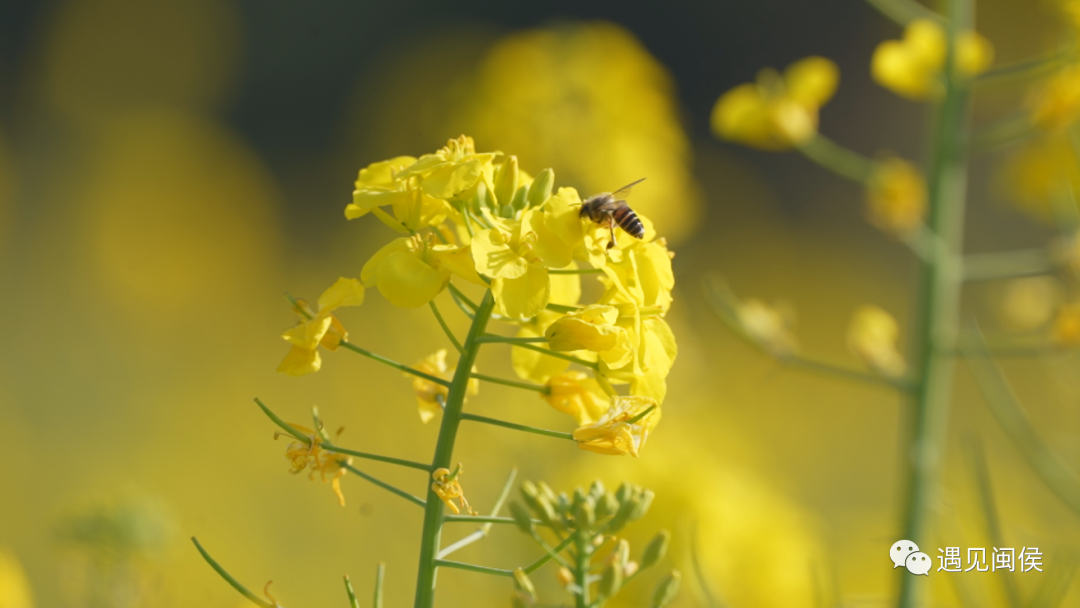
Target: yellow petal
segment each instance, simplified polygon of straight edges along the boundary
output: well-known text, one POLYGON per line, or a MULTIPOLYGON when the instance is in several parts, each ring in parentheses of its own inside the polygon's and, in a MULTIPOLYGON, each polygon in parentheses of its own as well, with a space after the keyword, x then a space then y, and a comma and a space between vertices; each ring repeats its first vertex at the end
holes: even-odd
POLYGON ((594 305, 578 312, 567 315, 555 321, 547 330, 545 334, 548 339, 550 348, 555 351, 562 352, 580 350, 588 350, 599 353, 614 348, 618 342, 620 334, 625 334, 625 330, 612 325, 619 312, 614 307, 594 305))
POLYGON ((958 43, 956 63, 959 71, 965 75, 972 76, 977 75, 987 70, 993 62, 994 54, 994 48, 986 38, 975 32, 969 32, 961 36, 958 43))
MULTIPOLYGON (((539 384, 545 383, 552 377, 562 373, 571 365, 568 360, 551 356, 534 350, 514 346, 511 350, 511 361, 513 369, 520 378, 539 384)), ((543 336, 546 329, 560 315, 549 311, 542 311, 529 323, 523 324, 516 337, 533 338, 543 336)), ((532 346, 547 349, 546 345, 540 343, 532 346)))
POLYGON ((471 243, 471 252, 477 272, 481 273, 494 279, 515 279, 524 276, 528 270, 529 262, 512 250, 512 236, 506 232, 498 229, 487 229, 475 235, 471 243))
POLYGON ((345 208, 345 217, 350 220, 362 217, 376 208, 410 200, 412 196, 409 192, 377 188, 367 188, 354 191, 353 196, 353 202, 345 208))
POLYGON ((448 199, 476 184, 481 174, 481 163, 477 160, 473 159, 460 163, 455 163, 440 167, 431 172, 422 182, 421 189, 430 196, 440 199, 448 199))
POLYGON ((360 278, 362 284, 368 287, 374 286, 376 282, 376 273, 379 266, 384 259, 392 253, 399 252, 413 252, 412 241, 411 237, 401 237, 392 241, 377 251, 364 265, 361 271, 360 278))
POLYGON ((538 264, 528 264, 525 274, 519 278, 500 278, 494 280, 491 287, 495 302, 495 311, 502 315, 513 318, 526 318, 535 316, 547 306, 550 296, 550 287, 547 268, 538 264))
POLYGON ((752 83, 747 83, 738 86, 724 93, 713 107, 710 122, 713 132, 721 138, 768 150, 782 150, 790 147, 790 142, 784 141, 775 134, 767 103, 757 85, 752 83))
POLYGON ((303 322, 285 331, 282 335, 283 338, 294 345, 304 349, 314 349, 330 327, 332 321, 329 314, 321 314, 309 321, 303 322))
POLYGON ((400 156, 392 159, 371 164, 360 171, 355 186, 357 190, 366 186, 387 187, 392 187, 395 175, 403 169, 415 163, 416 159, 409 156, 400 156))
POLYGON ((526 211, 522 217, 522 234, 532 232, 536 239, 533 245, 532 254, 539 258, 547 268, 562 268, 571 263, 573 254, 573 247, 561 239, 547 224, 545 213, 542 209, 534 208, 526 211))
POLYGON ((811 56, 798 61, 787 67, 784 74, 787 95, 796 102, 804 105, 816 107, 823 105, 834 95, 839 79, 839 70, 835 63, 825 57, 811 56))
POLYGON ((386 255, 379 264, 376 273, 376 284, 381 294, 394 305, 400 307, 420 307, 431 301, 449 282, 450 272, 446 270, 440 271, 423 262, 418 256, 410 252, 397 251, 386 255))
POLYGON ((364 287, 357 279, 341 277, 320 295, 318 302, 320 312, 328 312, 343 306, 360 306, 364 300, 364 287))
POLYGON ((436 245, 433 249, 438 268, 448 270, 453 274, 469 282, 486 288, 487 284, 478 274, 475 267, 475 262, 472 256, 470 246, 461 247, 450 245, 436 245))
POLYGON ((543 206, 544 212, 544 221, 548 229, 558 237, 572 251, 582 244, 584 235, 580 213, 582 202, 576 190, 572 188, 559 188, 558 192, 547 199, 543 206))
MULTIPOLYGON (((549 274, 550 286, 550 303, 571 306, 576 306, 580 300, 581 294, 581 274, 549 274)), ((570 270, 578 268, 577 264, 572 263, 564 270, 570 270)))
POLYGON ((321 367, 321 358, 317 350, 311 349, 304 349, 294 345, 290 349, 278 367, 276 371, 292 376, 300 376, 312 373, 318 371, 321 367))

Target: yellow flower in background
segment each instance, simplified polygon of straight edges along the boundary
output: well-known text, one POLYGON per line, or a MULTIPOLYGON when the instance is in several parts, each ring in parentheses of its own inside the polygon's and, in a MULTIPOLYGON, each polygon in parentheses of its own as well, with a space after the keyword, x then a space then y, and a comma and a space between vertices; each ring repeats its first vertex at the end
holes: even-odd
POLYGON ((554 351, 561 352, 585 350, 597 353, 602 361, 615 368, 624 366, 632 360, 633 350, 628 332, 615 324, 619 317, 619 310, 613 306, 597 305, 590 305, 580 310, 570 313, 554 321, 548 328, 545 333, 550 348, 554 351))
POLYGON ((610 398, 602 389, 597 381, 586 374, 578 371, 569 371, 550 378, 546 383, 550 393, 539 395, 556 410, 573 416, 579 425, 587 425, 598 421, 610 407, 610 398))
POLYGON ((460 478, 464 467, 459 463, 453 472, 445 468, 436 469, 432 474, 433 482, 431 488, 435 493, 454 514, 459 514, 462 510, 469 514, 476 514, 469 505, 464 495, 460 482, 460 478), (455 504, 453 500, 457 500, 459 504, 455 504))
POLYGON ((1073 347, 1080 346, 1080 302, 1073 301, 1062 305, 1055 316, 1051 330, 1051 339, 1054 344, 1064 347, 1073 347))
POLYGON ((396 238, 374 254, 362 268, 360 280, 366 286, 376 286, 381 294, 394 305, 400 307, 417 307, 425 305, 443 290, 449 282, 452 274, 475 284, 485 285, 473 269, 468 246, 437 244, 433 234, 396 238))
POLYGON ((403 156, 371 164, 360 171, 353 194, 353 202, 345 207, 345 217, 350 220, 362 217, 370 212, 375 214, 384 224, 399 232, 415 231, 428 226, 441 224, 450 210, 445 201, 433 197, 421 190, 416 179, 399 179, 398 174, 405 168, 417 163, 414 157, 403 156), (380 208, 390 206, 394 214, 393 218, 380 208))
POLYGON ((0 608, 32 608, 33 604, 30 587, 24 572, 19 562, 14 555, 0 548, 0 608))
POLYGON ((573 431, 573 437, 578 443, 579 448, 607 455, 629 455, 638 457, 647 439, 648 435, 657 425, 661 416, 660 407, 653 398, 638 396, 617 396, 612 398, 608 411, 598 420, 591 424, 586 424, 573 431))
POLYGON ((1073 65, 1061 70, 1054 75, 1029 97, 1028 104, 1031 110, 1033 122, 1042 129, 1052 131, 1061 129, 1070 125, 1080 116, 1080 66, 1073 65))
POLYGON ((1068 188, 1080 192, 1080 164, 1068 138, 1057 136, 1037 139, 1023 146, 1008 160, 1003 173, 1004 184, 1011 198, 1021 210, 1042 221, 1052 221, 1054 217, 1052 201, 1059 200, 1068 195, 1068 188))
POLYGON ((924 219, 927 203, 926 184, 920 171, 913 164, 898 158, 888 158, 877 163, 867 186, 867 217, 872 224, 886 232, 899 235, 909 233, 921 225, 924 219))
POLYGON ((782 305, 771 306, 759 300, 750 298, 737 303, 735 311, 736 317, 745 335, 772 356, 780 359, 793 355, 798 347, 792 328, 794 324, 794 315, 789 307, 782 305))
POLYGON ((902 376, 906 366, 904 359, 897 349, 899 334, 898 324, 890 314, 882 309, 874 306, 863 306, 856 310, 848 330, 848 343, 851 350, 861 358, 876 372, 884 376, 895 378, 902 376))
MULTIPOLYGON (((418 410, 421 422, 425 424, 442 411, 443 405, 448 394, 448 387, 436 383, 430 380, 406 373, 405 377, 410 379, 417 398, 418 410)), ((440 349, 413 365, 414 369, 435 377, 446 378, 449 368, 446 361, 447 349, 440 349)), ((477 394, 479 390, 479 381, 472 377, 467 383, 466 394, 472 396, 477 394)), ((473 372, 477 371, 474 365, 473 372)))
POLYGON ((321 368, 321 358, 317 349, 319 345, 331 351, 336 350, 340 342, 346 340, 348 335, 344 327, 332 313, 339 307, 362 305, 364 298, 364 289, 358 280, 342 277, 320 295, 318 302, 319 308, 317 313, 313 313, 301 302, 297 302, 301 308, 296 311, 301 318, 301 322, 281 335, 292 346, 277 371, 296 377, 317 371, 321 368))
MULTIPOLYGON (((872 78, 881 85, 904 97, 914 100, 924 100, 936 98, 942 91, 942 72, 945 66, 947 47, 946 33, 942 26, 932 21, 920 19, 907 24, 902 40, 888 40, 878 45, 872 57, 871 68, 872 78)), ((989 41, 976 32, 968 32, 960 35, 957 43, 956 67, 960 75, 971 77, 985 71, 992 63, 994 51, 989 41)))
POLYGON ((711 117, 712 131, 722 138, 765 150, 785 150, 805 142, 816 135, 819 109, 834 95, 839 79, 838 67, 830 60, 822 57, 811 56, 789 65, 782 75, 770 68, 759 72, 756 82, 739 85, 723 94, 714 106, 711 117))
MULTIPOLYGON (((314 480, 317 473, 325 484, 329 473, 330 481, 333 490, 338 499, 341 506, 345 506, 345 500, 341 488, 340 481, 347 471, 342 465, 352 463, 352 458, 322 449, 322 439, 319 433, 307 427, 289 422, 291 427, 308 437, 308 442, 296 440, 289 443, 286 447, 285 458, 290 461, 290 473, 297 474, 308 468, 312 469, 309 479, 314 480)), ((280 431, 275 433, 274 438, 281 436, 290 436, 280 431)))
POLYGON ((1027 277, 1011 280, 1004 285, 997 303, 997 314, 1004 327, 1014 331, 1034 331, 1046 326, 1060 303, 1062 295, 1060 281, 1053 277, 1041 276, 1039 277, 1027 277))
MULTIPOLYGON (((702 196, 691 171, 692 146, 682 126, 670 75, 630 32, 612 23, 592 22, 521 31, 505 36, 493 45, 475 72, 456 81, 453 92, 444 92, 446 115, 441 122, 455 129, 465 126, 468 133, 503 150, 513 150, 525 165, 552 167, 565 182, 575 184, 583 195, 612 190, 638 177, 647 176, 651 187, 634 196, 634 209, 653 218, 666 236, 677 241, 694 230, 702 196), (456 91, 469 91, 466 97, 456 91)), ((441 53, 446 40, 433 45, 432 53, 441 53)), ((432 95, 426 87, 421 95, 432 95)))

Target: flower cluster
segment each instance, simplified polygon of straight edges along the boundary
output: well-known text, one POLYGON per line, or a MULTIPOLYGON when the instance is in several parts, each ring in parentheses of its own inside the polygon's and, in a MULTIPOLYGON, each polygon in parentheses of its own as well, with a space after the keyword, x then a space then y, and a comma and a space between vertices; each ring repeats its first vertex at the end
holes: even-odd
MULTIPOLYGON (((660 417, 660 406, 666 394, 666 379, 678 350, 665 316, 673 300, 672 254, 645 216, 639 216, 645 235, 639 239, 617 228, 614 219, 597 223, 582 213, 583 199, 574 188, 555 188, 553 170, 546 169, 533 176, 518 166, 517 158, 497 152, 478 153, 471 138, 461 135, 436 152, 418 158, 402 156, 369 165, 359 172, 351 204, 344 210, 348 220, 373 215, 400 235, 370 256, 357 279, 341 279, 320 298, 318 312, 301 307, 301 323, 283 334, 293 346, 279 370, 296 376, 319 370, 318 345, 333 351, 348 335, 332 313, 337 307, 361 304, 365 288, 375 288, 396 307, 428 306, 445 289, 468 311, 471 303, 464 292, 479 288, 489 290, 494 302, 492 317, 518 329, 511 363, 519 377, 531 383, 552 406, 574 417, 580 427, 575 434, 581 448, 603 453, 636 455, 660 417), (582 277, 597 279, 598 301, 582 305, 582 277), (568 370, 575 361, 590 373, 568 370), (627 385, 624 396, 615 385, 627 385)), ((447 398, 449 382, 439 383, 448 370, 443 350, 404 371, 413 375, 422 419, 426 422, 438 414, 447 398)))
MULTIPOLYGON (((875 50, 871 62, 872 77, 881 85, 904 97, 915 100, 933 99, 939 97, 943 88, 941 81, 948 51, 946 31, 941 25, 931 20, 919 19, 907 25, 902 39, 882 42, 875 50)), ((962 76, 974 76, 986 70, 991 64, 994 52, 988 40, 975 32, 967 32, 960 35, 954 50, 956 70, 962 76)))

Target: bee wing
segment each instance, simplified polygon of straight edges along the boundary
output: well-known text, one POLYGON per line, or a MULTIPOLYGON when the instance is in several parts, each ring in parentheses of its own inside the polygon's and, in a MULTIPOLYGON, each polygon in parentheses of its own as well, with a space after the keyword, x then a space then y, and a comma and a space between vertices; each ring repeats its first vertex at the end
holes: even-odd
POLYGON ((612 194, 615 199, 621 199, 629 195, 632 187, 644 181, 647 178, 641 178, 613 192, 612 194))

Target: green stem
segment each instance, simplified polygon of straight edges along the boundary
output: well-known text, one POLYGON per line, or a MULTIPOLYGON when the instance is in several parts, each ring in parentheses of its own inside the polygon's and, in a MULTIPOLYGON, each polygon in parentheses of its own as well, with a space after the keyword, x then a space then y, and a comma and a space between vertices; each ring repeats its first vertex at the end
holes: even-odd
POLYGON ((967 139, 967 148, 974 153, 983 153, 1014 144, 1039 134, 1040 130, 1033 124, 1028 114, 1017 114, 980 127, 972 131, 967 139))
POLYGON ((350 580, 347 575, 343 577, 346 590, 349 600, 350 604, 350 608, 360 608, 358 600, 356 596, 350 580))
POLYGON ((395 464, 399 466, 421 470, 430 473, 431 471, 430 465, 402 459, 363 452, 343 448, 330 444, 324 442, 322 446, 327 451, 344 454, 370 460, 395 464))
POLYGON ((341 466, 356 475, 382 488, 423 508, 427 506, 425 501, 402 490, 390 484, 373 477, 357 469, 351 465, 341 462, 341 466))
POLYGON ((556 547, 548 549, 545 542, 541 545, 545 548, 545 555, 523 569, 526 574, 530 574, 551 560, 562 561, 558 554, 569 546, 574 541, 575 536, 571 535, 558 544, 556 547))
POLYGON ((592 268, 584 268, 580 269, 549 269, 548 274, 562 275, 587 274, 598 274, 604 272, 600 269, 592 268))
POLYGON ((1052 257, 1045 248, 975 254, 968 254, 962 258, 963 280, 969 282, 980 281, 1001 280, 1049 274, 1055 270, 1052 257))
POLYGON ((828 138, 820 134, 816 134, 813 138, 798 147, 800 153, 825 168, 843 177, 859 183, 867 183, 873 175, 877 166, 876 162, 851 150, 845 148, 828 138))
POLYGON ((777 359, 780 363, 792 367, 814 372, 828 373, 843 378, 883 386, 902 391, 910 391, 910 387, 905 381, 894 379, 879 375, 839 366, 804 357, 799 355, 777 359))
POLYGON ((478 309, 478 305, 472 301, 452 283, 448 283, 448 288, 452 295, 454 295, 459 301, 470 309, 474 314, 478 309))
MULTIPOLYGON (((431 466, 432 470, 443 468, 450 469, 457 434, 462 418, 462 411, 471 372, 481 346, 477 340, 484 332, 494 309, 494 298, 488 290, 476 310, 473 321, 463 345, 463 350, 459 359, 447 396, 435 451, 431 466)), ((429 486, 422 533, 414 608, 433 608, 437 567, 436 556, 439 551, 443 521, 443 503, 429 486)))
MULTIPOLYGON (((968 445, 972 467, 974 471, 980 500, 982 507, 987 536, 995 547, 1001 547, 1005 546, 989 470, 981 442, 976 438, 972 438, 968 445)), ((1011 608, 1021 608, 1022 604, 1020 593, 1014 577, 1001 577, 1002 582, 1011 608)))
POLYGON ((576 561, 574 571, 575 582, 581 592, 575 597, 576 601, 576 608, 588 608, 590 604, 589 582, 588 577, 592 546, 589 538, 584 530, 578 530, 571 536, 575 539, 576 551, 575 555, 576 561))
POLYGON ((867 0, 867 2, 888 18, 899 24, 905 26, 912 21, 919 19, 927 19, 939 22, 943 21, 942 16, 913 0, 867 0))
POLYGON ((547 303, 546 309, 551 311, 563 313, 571 313, 576 312, 582 309, 581 307, 577 306, 563 305, 552 303, 547 303))
POLYGON ((457 351, 461 353, 463 349, 460 343, 452 332, 435 304, 434 299, 429 303, 432 311, 442 329, 457 351))
MULTIPOLYGON (((477 523, 504 524, 513 525, 517 522, 513 518, 503 516, 463 515, 446 515, 443 520, 448 523, 477 523)), ((545 525, 539 520, 532 520, 536 525, 545 525)))
POLYGON ((385 573, 385 563, 381 562, 377 565, 376 577, 373 601, 373 608, 383 608, 384 585, 385 573))
POLYGON ((557 438, 573 440, 573 435, 569 433, 548 430, 504 421, 492 418, 465 413, 460 415, 462 420, 469 420, 531 433, 553 437, 557 438))
POLYGON ((435 559, 435 565, 441 567, 445 567, 498 576, 513 577, 513 570, 502 569, 476 565, 448 560, 435 559))
POLYGON ((523 383, 484 375, 472 372, 471 377, 482 381, 532 391, 539 392, 543 394, 550 394, 550 388, 545 385, 539 385, 523 383))
POLYGON ((342 347, 380 362, 404 372, 415 376, 420 377, 445 387, 449 387, 451 383, 444 379, 425 373, 405 365, 399 363, 367 350, 354 345, 346 341, 341 341, 339 345, 342 347))
MULTIPOLYGON (((489 522, 480 526, 476 531, 460 540, 444 548, 435 556, 440 559, 446 557, 459 549, 485 538, 489 532, 493 524, 489 522)), ((496 517, 501 510, 507 499, 512 488, 513 483, 517 475, 517 469, 513 468, 510 473, 491 511, 491 517, 496 517)), ((446 521, 450 521, 452 516, 448 516, 446 521)))
POLYGON ((564 359, 595 370, 599 368, 596 362, 589 361, 570 355, 552 350, 548 348, 539 347, 526 343, 515 343, 514 347, 535 351, 552 357, 564 359))
POLYGON ((1076 46, 1070 46, 1039 57, 1010 63, 997 66, 979 75, 976 79, 975 86, 980 89, 1004 85, 1015 84, 1019 81, 1035 79, 1050 74, 1075 58, 1078 50, 1076 46))
POLYGON ((491 334, 487 334, 477 339, 482 343, 507 343, 516 345, 534 343, 544 343, 549 342, 547 338, 542 336, 534 337, 510 337, 491 334))
MULTIPOLYGON (((917 371, 910 425, 912 436, 906 453, 907 471, 903 537, 919 545, 928 543, 938 492, 955 361, 951 353, 956 341, 962 275, 958 255, 963 249, 963 227, 967 174, 964 146, 969 118, 969 99, 968 82, 956 69, 957 41, 963 33, 970 30, 972 21, 971 0, 948 0, 948 44, 944 96, 936 107, 928 182, 928 229, 939 237, 942 246, 920 261, 920 300, 918 304, 919 333, 914 344, 917 354, 914 365, 917 371)), ((898 605, 902 608, 919 606, 926 588, 916 576, 902 577, 898 605)))
POLYGON ((265 601, 257 596, 241 584, 233 577, 209 555, 199 542, 195 536, 191 538, 197 549, 204 559, 225 581, 242 595, 254 603, 264 608, 280 608, 280 606, 275 606, 265 601))

